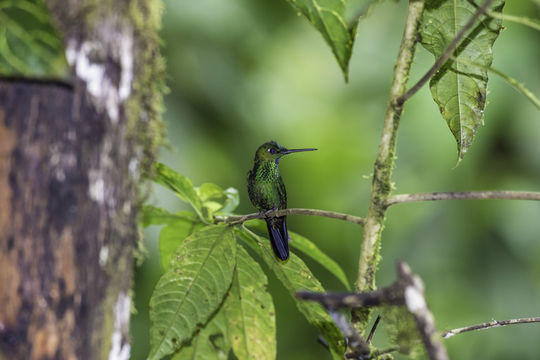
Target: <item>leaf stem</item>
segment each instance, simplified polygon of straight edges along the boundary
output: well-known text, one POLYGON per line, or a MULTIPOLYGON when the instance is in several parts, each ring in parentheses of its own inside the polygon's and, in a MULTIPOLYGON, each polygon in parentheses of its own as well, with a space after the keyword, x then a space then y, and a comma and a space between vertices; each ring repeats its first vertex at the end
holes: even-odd
POLYGON ((474 24, 479 17, 484 13, 494 0, 486 0, 476 11, 461 29, 434 64, 419 81, 397 99, 398 104, 402 104, 415 94, 447 61, 466 34, 474 24))
POLYGON ((445 339, 449 338, 455 335, 471 331, 488 329, 491 328, 504 326, 509 325, 521 324, 530 323, 540 323, 540 317, 533 317, 531 318, 523 318, 513 319, 501 321, 493 320, 489 322, 451 330, 442 332, 442 337, 445 339))
POLYGON ((254 213, 245 215, 221 216, 214 216, 214 222, 217 223, 221 222, 232 225, 241 224, 249 220, 284 216, 289 215, 307 215, 325 217, 341 220, 361 225, 364 225, 365 220, 360 217, 342 213, 315 209, 295 208, 288 208, 290 209, 285 209, 273 211, 266 213, 254 213))
MULTIPOLYGON (((416 45, 418 38, 418 30, 421 22, 424 6, 424 0, 410 0, 406 22, 400 48, 396 62, 392 84, 376 160, 374 166, 373 178, 370 203, 367 216, 365 220, 356 287, 357 292, 366 292, 375 289, 375 274, 379 260, 380 240, 385 215, 387 199, 391 191, 391 176, 395 158, 395 152, 399 122, 402 112, 403 102, 397 101, 405 92, 416 45)), ((369 309, 358 309, 353 311, 353 323, 357 330, 361 333, 366 329, 369 315, 369 309)))
POLYGON ((451 59, 459 63, 462 63, 468 66, 475 66, 484 69, 493 73, 497 75, 506 81, 531 102, 540 110, 540 100, 528 89, 522 84, 515 79, 506 74, 501 71, 494 68, 473 62, 463 59, 456 58, 452 56, 451 59))
POLYGON ((464 200, 477 199, 481 200, 494 199, 521 200, 527 200, 540 201, 540 192, 508 191, 469 191, 467 192, 438 192, 426 193, 404 194, 393 195, 388 198, 386 205, 388 207, 392 205, 403 203, 426 201, 449 200, 464 200))
POLYGON ((487 14, 491 17, 505 21, 517 23, 522 25, 527 26, 540 31, 540 24, 537 20, 526 17, 517 16, 513 15, 499 13, 497 12, 487 11, 487 14))

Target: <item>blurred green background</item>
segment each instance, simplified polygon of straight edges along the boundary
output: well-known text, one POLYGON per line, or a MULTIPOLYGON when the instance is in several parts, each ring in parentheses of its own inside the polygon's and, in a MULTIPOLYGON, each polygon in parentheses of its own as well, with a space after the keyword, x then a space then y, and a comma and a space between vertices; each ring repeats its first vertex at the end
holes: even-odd
MULTIPOLYGON (((246 178, 256 147, 272 138, 287 147, 318 147, 318 152, 291 156, 281 161, 280 168, 288 189, 289 206, 333 210, 362 216, 366 214, 371 181, 370 176, 378 144, 393 68, 405 21, 407 2, 382 2, 360 21, 351 65, 350 84, 345 84, 335 59, 319 34, 283 0, 177 1, 164 1, 163 30, 163 53, 167 61, 170 92, 167 97, 165 118, 170 146, 163 151, 159 160, 192 179, 195 186, 207 181, 240 189, 241 203, 238 213, 254 212, 246 193, 246 178)), ((441 331, 496 319, 540 316, 540 203, 496 200, 417 203, 397 205, 389 210, 383 237, 382 259, 377 277, 378 285, 390 284, 395 278, 395 262, 404 259, 425 281, 427 299, 441 331)), ((457 156, 456 145, 426 86, 406 105, 401 123, 394 179, 396 193, 504 189, 540 191, 540 112, 498 77, 490 75, 486 121, 460 167, 454 168, 457 156)), ((501 328, 457 336, 445 341, 452 359, 540 359, 540 324, 501 328)), ((507 22, 494 48, 494 66, 523 82, 534 94, 540 94, 540 33, 525 27, 507 22)), ((363 230, 352 224, 323 218, 290 216, 289 228, 310 238, 344 268, 352 284, 355 280, 363 230)), ((317 332, 299 315, 291 298, 272 275, 269 280, 277 311, 278 359, 329 359, 322 347, 316 343, 317 332)), ((148 350, 148 300, 161 271, 157 251, 158 227, 145 231, 149 256, 136 273, 132 359, 144 359, 148 350)), ((182 203, 165 189, 155 185, 150 202, 173 211, 184 208, 182 203)), ((507 1, 506 13, 539 18, 539 8, 529 1, 507 1)), ((432 56, 419 46, 411 80, 417 80, 433 62, 432 56)), ((328 290, 343 290, 338 281, 318 266, 305 259, 328 290)), ((375 345, 385 344, 383 327, 375 334, 375 345)))

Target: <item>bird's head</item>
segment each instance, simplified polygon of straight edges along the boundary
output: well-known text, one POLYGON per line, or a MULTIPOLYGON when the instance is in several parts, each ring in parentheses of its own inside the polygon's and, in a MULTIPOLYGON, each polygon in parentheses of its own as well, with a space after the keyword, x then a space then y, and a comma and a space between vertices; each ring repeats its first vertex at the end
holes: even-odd
POLYGON ((275 161, 277 165, 281 157, 288 154, 296 152, 311 151, 318 150, 314 148, 296 149, 288 149, 280 145, 274 141, 270 141, 261 145, 257 150, 254 157, 255 162, 262 161, 275 161))

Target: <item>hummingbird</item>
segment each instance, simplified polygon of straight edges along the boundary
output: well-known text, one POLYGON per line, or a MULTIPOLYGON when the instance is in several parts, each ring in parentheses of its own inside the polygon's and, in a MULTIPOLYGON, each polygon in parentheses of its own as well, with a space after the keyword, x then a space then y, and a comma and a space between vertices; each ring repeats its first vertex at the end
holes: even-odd
MULTIPOLYGON (((250 200, 260 213, 264 214, 270 211, 283 209, 287 209, 287 198, 286 189, 278 167, 280 158, 285 155, 297 152, 310 151, 318 150, 313 148, 295 149, 288 149, 280 145, 274 141, 270 141, 261 145, 255 152, 254 163, 253 169, 249 171, 248 178, 248 192, 250 200)), ((272 247, 277 257, 283 261, 287 260, 289 256, 289 250, 288 243, 289 239, 285 216, 278 217, 266 218, 268 232, 272 247)))

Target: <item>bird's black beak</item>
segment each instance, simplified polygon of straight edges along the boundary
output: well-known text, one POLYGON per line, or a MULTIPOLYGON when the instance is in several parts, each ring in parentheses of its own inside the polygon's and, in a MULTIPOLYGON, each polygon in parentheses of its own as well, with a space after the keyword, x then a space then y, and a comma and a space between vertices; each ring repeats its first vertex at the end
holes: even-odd
POLYGON ((312 151, 318 150, 315 148, 305 148, 303 149, 283 149, 285 150, 281 151, 281 155, 284 155, 297 152, 312 151))

